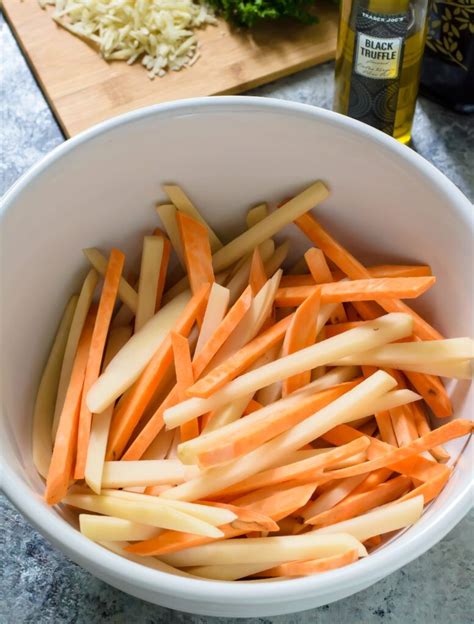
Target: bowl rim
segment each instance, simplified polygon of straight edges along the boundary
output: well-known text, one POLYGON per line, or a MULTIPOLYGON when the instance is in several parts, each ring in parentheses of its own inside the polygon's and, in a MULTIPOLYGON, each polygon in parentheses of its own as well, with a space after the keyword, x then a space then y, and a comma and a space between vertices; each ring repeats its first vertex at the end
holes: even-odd
MULTIPOLYGON (((473 505, 474 478, 465 482, 455 496, 417 533, 405 532, 402 539, 390 544, 352 565, 315 576, 270 582, 225 582, 177 576, 145 567, 111 552, 84 537, 74 528, 44 506, 15 472, 0 458, 0 472, 4 492, 13 503, 40 532, 74 559, 80 559, 88 569, 97 571, 99 575, 157 594, 166 594, 203 604, 211 601, 217 604, 239 601, 244 598, 258 605, 266 602, 279 603, 306 598, 310 595, 327 595, 337 587, 348 589, 364 578, 369 585, 413 560, 434 545, 460 521, 473 505)), ((319 120, 366 139, 406 161, 420 173, 448 199, 452 209, 474 231, 474 217, 471 203, 455 185, 430 163, 414 151, 387 135, 358 121, 331 111, 305 104, 274 99, 249 96, 214 96, 175 101, 134 110, 100 123, 57 146, 21 176, 5 194, 0 204, 0 222, 28 184, 44 173, 66 154, 111 130, 151 116, 254 112, 267 112, 319 120)))

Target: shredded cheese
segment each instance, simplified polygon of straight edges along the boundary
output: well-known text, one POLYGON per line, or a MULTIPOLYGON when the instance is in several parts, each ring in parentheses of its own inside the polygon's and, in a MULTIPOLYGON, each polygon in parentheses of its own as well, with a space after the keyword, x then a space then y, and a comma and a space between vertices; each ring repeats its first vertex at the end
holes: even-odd
POLYGON ((213 12, 207 5, 199 0, 112 0, 108 1, 92 0, 38 0, 42 8, 52 4, 55 8, 52 17, 59 25, 78 37, 85 39, 98 47, 103 58, 108 61, 124 61, 131 64, 139 59, 148 71, 148 76, 152 79, 156 76, 164 76, 168 70, 179 71, 182 67, 193 65, 199 56, 197 38, 193 29, 217 22, 213 12))

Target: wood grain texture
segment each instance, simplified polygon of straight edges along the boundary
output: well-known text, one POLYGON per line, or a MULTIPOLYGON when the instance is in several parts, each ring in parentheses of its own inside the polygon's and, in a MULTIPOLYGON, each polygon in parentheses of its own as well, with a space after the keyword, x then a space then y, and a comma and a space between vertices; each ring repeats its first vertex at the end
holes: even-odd
POLYGON ((225 21, 198 31, 201 57, 193 66, 150 81, 145 70, 138 62, 133 67, 120 62, 107 63, 88 44, 57 26, 50 17, 50 11, 42 11, 35 0, 3 0, 4 11, 35 74, 66 135, 71 136, 101 121, 136 108, 177 99, 201 96, 238 93, 332 58, 335 53, 337 26, 337 9, 322 2, 318 9, 319 23, 309 26, 286 22, 265 25, 249 31, 231 29, 225 21))

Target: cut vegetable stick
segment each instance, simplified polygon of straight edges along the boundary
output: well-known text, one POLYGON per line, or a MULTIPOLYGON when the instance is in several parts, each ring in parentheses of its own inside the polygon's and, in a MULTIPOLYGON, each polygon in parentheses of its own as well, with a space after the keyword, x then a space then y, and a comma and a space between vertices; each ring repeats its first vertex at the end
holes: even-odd
MULTIPOLYGON (((374 278, 336 282, 321 285, 321 303, 336 303, 371 300, 382 297, 395 298, 416 298, 433 286, 436 280, 434 276, 406 278, 374 278)), ((280 288, 277 293, 275 301, 276 305, 282 307, 289 307, 298 306, 318 288, 318 286, 298 286, 294 287, 280 288)))
MULTIPOLYGON (((293 316, 284 338, 282 352, 282 356, 289 355, 314 344, 316 337, 316 323, 320 308, 321 296, 321 292, 317 288, 297 309, 293 316)), ((283 380, 282 387, 282 395, 285 396, 306 385, 311 381, 311 371, 307 370, 299 374, 283 380)))
POLYGON ((264 331, 219 365, 212 369, 209 373, 194 384, 188 391, 189 395, 205 398, 209 396, 221 388, 228 382, 244 371, 269 349, 281 342, 292 320, 292 316, 290 315, 264 331))
MULTIPOLYGON (((370 274, 364 266, 359 262, 327 232, 311 214, 305 214, 295 220, 296 224, 309 239, 318 247, 323 251, 325 255, 341 269, 347 276, 353 280, 366 279, 370 277, 370 274)), ((414 331, 421 338, 425 340, 434 340, 441 339, 442 335, 437 331, 403 302, 396 299, 381 298, 376 301, 388 312, 403 312, 411 315, 414 323, 414 331)))
POLYGON ((177 208, 172 204, 165 204, 156 206, 156 211, 163 225, 175 252, 182 267, 186 269, 182 244, 177 223, 177 208))
POLYGON ((390 504, 357 517, 315 530, 311 534, 319 535, 346 532, 362 542, 376 535, 383 534, 404 528, 413 524, 420 518, 423 511, 423 496, 417 496, 412 499, 397 503, 390 504))
POLYGON ((198 535, 203 535, 211 537, 219 537, 223 534, 219 529, 205 522, 169 506, 163 505, 157 505, 153 502, 148 502, 137 500, 120 499, 114 496, 104 495, 70 494, 64 498, 64 503, 81 509, 105 515, 114 516, 160 528, 166 528, 184 532, 192 532, 198 535))
MULTIPOLYGON (((448 377, 458 379, 472 379, 473 375, 473 369, 472 360, 466 360, 455 362, 451 362, 445 363, 434 360, 425 364, 424 362, 417 363, 403 364, 393 361, 386 366, 382 366, 385 368, 400 369, 405 373, 412 371, 424 374, 448 377)), ((356 357, 349 356, 330 364, 333 365, 363 365, 356 357)), ((369 356, 360 358, 361 359, 368 360, 369 356)), ((371 365, 376 360, 370 360, 371 365)))
MULTIPOLYGON (((87 405, 91 412, 99 413, 103 411, 135 382, 152 358, 175 325, 177 320, 190 300, 191 296, 189 292, 185 292, 159 310, 157 314, 138 332, 133 336, 115 357, 90 390, 87 397, 87 405)), ((202 298, 207 301, 209 287, 203 287, 202 298)))
POLYGON ((83 479, 86 465, 92 417, 92 413, 86 402, 87 393, 99 376, 111 319, 115 305, 121 276, 125 258, 124 254, 113 247, 110 254, 101 294, 91 342, 85 376, 82 396, 78 429, 78 436, 76 462, 74 472, 74 479, 83 479))
POLYGON ((376 266, 368 267, 367 269, 372 277, 415 277, 428 276, 432 275, 431 267, 427 265, 378 265, 376 266))
POLYGON ((185 213, 186 215, 199 222, 206 227, 212 251, 215 252, 223 246, 220 240, 204 219, 197 209, 181 188, 179 185, 162 185, 163 191, 167 194, 171 201, 181 213, 185 213))
MULTIPOLYGON (((171 339, 167 335, 149 362, 130 392, 125 403, 118 408, 113 418, 108 442, 107 459, 111 460, 118 459, 121 455, 145 409, 168 368, 172 362, 172 350, 171 339)), ((203 286, 200 291, 189 300, 175 321, 174 331, 185 336, 189 334, 197 318, 202 316, 207 302, 210 286, 203 286)), ((153 415, 138 437, 142 439, 153 429, 154 435, 149 440, 148 445, 143 449, 143 453, 164 424, 160 412, 158 416, 153 415)), ((178 400, 176 394, 168 399, 168 403, 178 400)), ((119 366, 126 367, 125 356, 119 366)), ((120 355, 124 352, 131 342, 131 340, 119 354, 120 355)), ((142 332, 146 331, 149 324, 142 329, 142 332)), ((154 318, 160 317, 160 311, 154 318)), ((160 410, 161 404, 156 413, 160 410)))
POLYGON ((77 433, 82 392, 89 351, 95 319, 96 309, 92 308, 89 312, 81 334, 64 403, 59 422, 46 482, 45 499, 49 506, 58 503, 66 494, 73 469, 77 445, 77 433))
POLYGON ((291 577, 306 576, 320 573, 331 570, 337 569, 354 562, 360 557, 357 549, 349 550, 344 553, 323 558, 306 561, 299 561, 281 564, 272 568, 263 571, 257 576, 268 577, 291 577))
POLYGON ((115 554, 116 554, 134 563, 145 566, 145 567, 172 575, 190 578, 195 578, 183 571, 169 566, 155 558, 151 557, 140 557, 126 551, 127 546, 129 546, 129 542, 125 541, 121 542, 106 541, 102 541, 98 544, 115 554))
POLYGON ((155 312, 161 266, 164 250, 164 242, 163 238, 154 236, 145 236, 144 238, 138 289, 137 308, 135 318, 135 332, 139 331, 145 323, 153 317, 155 312))
POLYGON ((264 264, 265 273, 268 277, 272 277, 276 271, 280 268, 286 259, 290 249, 290 245, 289 241, 285 241, 277 247, 272 255, 264 264))
POLYGON ((230 581, 237 580, 251 576, 259 572, 268 564, 256 563, 243 563, 241 564, 218 565, 198 566, 187 568, 188 573, 201 578, 224 581, 230 581))
MULTIPOLYGON (((232 304, 241 294, 248 285, 251 267, 252 257, 253 256, 249 255, 244 257, 241 265, 226 284, 230 292, 230 303, 232 304)), ((263 262, 268 261, 273 255, 275 247, 273 240, 268 239, 258 246, 259 251, 263 262)))
MULTIPOLYGON (((309 501, 305 507, 300 510, 299 514, 305 521, 312 517, 331 509, 347 497, 366 479, 365 475, 358 475, 358 476, 331 482, 328 488, 317 496, 315 500, 309 501)), ((320 492, 318 487, 317 492, 320 492)))
POLYGON ((199 377, 210 363, 215 355, 233 333, 239 328, 242 321, 252 305, 253 300, 250 286, 248 287, 234 304, 220 323, 215 318, 212 333, 200 352, 194 357, 193 364, 193 374, 195 378, 199 377))
POLYGON ((399 448, 395 448, 381 456, 358 465, 339 470, 331 471, 331 478, 344 478, 361 474, 386 467, 397 470, 395 466, 401 462, 433 447, 459 437, 471 434, 473 429, 473 425, 470 421, 462 419, 457 419, 440 427, 413 441, 406 446, 399 448))
POLYGON ((267 280, 267 276, 260 253, 258 247, 256 247, 252 255, 249 278, 249 284, 254 294, 257 294, 265 284, 267 280))
MULTIPOLYGON (((176 386, 178 398, 179 402, 186 399, 186 389, 192 385, 194 381, 193 370, 188 340, 175 332, 171 332, 171 337, 173 356, 177 381, 176 386)), ((182 442, 195 438, 199 435, 199 424, 197 418, 184 424, 180 428, 180 438, 182 442)))
POLYGON ((262 203, 252 208, 247 212, 246 221, 247 228, 249 229, 261 221, 268 216, 268 207, 266 203, 262 203))
POLYGON ((71 376, 72 369, 79 341, 92 301, 96 286, 98 282, 99 276, 95 269, 91 269, 84 280, 79 296, 71 325, 61 366, 61 370, 57 392, 51 437, 53 442, 54 441, 68 386, 71 376))
POLYGON ((121 488, 133 486, 144 486, 170 484, 175 485, 186 481, 197 476, 200 472, 198 468, 194 466, 186 466, 177 460, 163 459, 165 460, 144 460, 133 462, 111 461, 106 461, 103 466, 102 483, 102 487, 107 488, 121 488))
MULTIPOLYGON (((127 305, 134 314, 136 314, 138 299, 137 291, 121 276, 118 289, 118 295, 121 301, 127 305)), ((108 260, 100 251, 94 248, 89 248, 87 249, 83 249, 83 253, 90 262, 96 271, 104 278, 105 278, 108 266, 108 260)))
MULTIPOLYGON (((378 265, 376 266, 370 266, 366 268, 371 278, 394 277, 419 277, 432 275, 431 267, 424 265, 378 265)), ((308 274, 308 267, 304 267, 305 271, 295 273, 291 270, 286 274, 282 280, 282 286, 304 286, 313 285, 316 283, 325 283, 322 281, 316 281, 311 274, 308 274)), ((325 279, 324 282, 337 281, 345 277, 345 275, 342 271, 337 270, 330 273, 331 279, 325 279)), ((307 262, 301 258, 301 262, 307 262)), ((321 251, 312 247, 318 252, 321 251)))
POLYGON ((337 399, 327 406, 285 432, 246 455, 226 465, 211 468, 202 476, 169 490, 162 495, 167 498, 183 500, 195 500, 224 489, 270 467, 278 458, 298 449, 320 436, 337 425, 365 415, 363 411, 369 409, 368 405, 391 389, 396 384, 395 380, 384 372, 379 371, 337 399))
MULTIPOLYGON (((239 536, 250 530, 259 530, 263 529, 274 530, 275 527, 269 517, 277 519, 283 517, 308 500, 314 488, 308 485, 263 496, 256 502, 250 503, 240 510, 233 505, 231 507, 239 517, 230 525, 219 525, 226 539, 239 536), (259 512, 260 507, 266 512, 259 512)), ((154 538, 128 547, 127 551, 142 555, 161 555, 167 553, 176 552, 184 549, 209 543, 212 539, 192 534, 185 534, 174 531, 167 531, 154 538)))
POLYGON ((376 349, 369 350, 362 355, 357 356, 358 364, 368 364, 374 366, 402 369, 411 365, 426 364, 437 362, 447 365, 474 358, 474 341, 468 338, 457 338, 444 340, 428 341, 404 342, 387 345, 376 349))
MULTIPOLYGON (((419 437, 425 435, 431 431, 431 427, 427 415, 421 402, 418 402, 411 405, 411 408, 415 424, 419 437)), ((450 460, 450 455, 440 444, 430 449, 430 453, 438 462, 445 463, 450 460)))
POLYGON ((283 562, 306 558, 308 559, 324 557, 342 553, 356 549, 361 557, 367 554, 364 546, 349 535, 342 533, 324 537, 317 535, 315 531, 303 535, 260 538, 250 538, 227 540, 188 549, 185 551, 164 555, 160 558, 171 566, 183 567, 209 565, 224 565, 256 562, 269 563, 277 561, 283 562))
POLYGON ((214 281, 214 274, 212 266, 212 260, 207 228, 202 224, 183 213, 178 212, 177 217, 177 221, 182 243, 187 272, 192 292, 196 294, 201 287, 205 284, 212 284, 214 281))
POLYGON ((194 358, 198 355, 215 330, 216 325, 220 324, 224 317, 228 307, 230 294, 228 289, 213 282, 210 292, 208 302, 194 353, 194 358))
POLYGON ((412 331, 412 322, 410 316, 402 314, 394 314, 382 317, 362 327, 358 327, 343 334, 326 340, 275 361, 243 375, 230 382, 211 397, 204 399, 194 397, 167 410, 164 415, 165 423, 172 428, 248 394, 275 382, 342 358, 348 353, 354 354, 410 335, 412 331))
MULTIPOLYGON (((87 484, 95 493, 100 494, 101 489, 102 475, 108 436, 113 412, 113 406, 110 406, 106 411, 101 414, 93 414, 92 419, 84 478, 87 484)), ((111 329, 105 353, 103 367, 105 368, 110 361, 131 336, 131 327, 119 327, 111 329)))
POLYGON ((216 496, 237 496, 246 493, 250 491, 296 479, 306 479, 316 475, 327 467, 333 467, 333 464, 365 449, 369 446, 370 442, 367 439, 361 438, 356 440, 348 445, 337 447, 321 454, 289 464, 275 468, 271 468, 255 475, 220 492, 216 496))
POLYGON ((44 369, 39 383, 33 412, 32 453, 33 461, 37 470, 42 477, 46 479, 52 454, 52 438, 51 434, 61 370, 68 339, 79 297, 75 295, 69 301, 64 311, 60 322, 44 369))
POLYGON ((372 490, 350 496, 347 500, 340 503, 331 509, 307 519, 306 524, 322 527, 337 523, 360 515, 374 508, 388 503, 400 497, 412 487, 412 481, 409 477, 399 476, 385 483, 379 485, 372 490))
POLYGON ((80 530, 82 534, 94 541, 101 541, 105 540, 110 541, 133 541, 146 540, 155 537, 161 533, 161 529, 147 525, 116 517, 87 514, 79 514, 79 520, 80 530))
POLYGON ((171 243, 160 228, 155 228, 153 235, 163 240, 163 248, 160 265, 157 288, 156 290, 155 311, 156 312, 161 308, 163 295, 165 286, 171 251, 171 243))
MULTIPOLYGON (((448 395, 440 379, 432 375, 427 375, 420 373, 405 371, 407 377, 415 388, 421 395, 433 412, 439 418, 443 418, 452 416, 452 406, 448 395)), ((351 305, 356 306, 363 319, 370 320, 380 316, 381 308, 374 302, 355 302, 351 305)))
POLYGON ((329 191, 322 182, 318 181, 284 204, 279 210, 275 211, 236 238, 214 254, 213 259, 214 270, 219 271, 225 269, 245 254, 251 252, 258 245, 275 234, 284 227, 328 197, 329 191))
MULTIPOLYGON (((312 392, 291 396, 263 408, 245 418, 208 433, 191 442, 181 445, 179 449, 179 456, 185 463, 191 463, 195 461, 202 462, 202 466, 213 465, 209 462, 221 462, 249 451, 296 424, 318 409, 322 408, 354 387, 358 382, 347 383, 331 388, 324 388, 327 382, 326 378, 321 378, 320 383, 314 382, 311 387, 312 392)), ((328 379, 329 383, 336 377, 332 374, 328 379)))
POLYGON ((178 501, 166 501, 161 498, 124 490, 110 489, 112 490, 104 490, 104 494, 117 498, 134 502, 142 502, 159 506, 171 507, 205 522, 213 526, 218 526, 228 523, 232 523, 237 519, 237 515, 228 504, 219 505, 214 503, 206 504, 201 504, 178 501))
MULTIPOLYGON (((330 283, 335 281, 330 271, 323 253, 320 249, 312 248, 306 252, 304 256, 311 274, 311 276, 316 284, 330 283)), ((347 317, 343 305, 339 304, 331 316, 331 323, 341 323, 347 321, 347 317)))

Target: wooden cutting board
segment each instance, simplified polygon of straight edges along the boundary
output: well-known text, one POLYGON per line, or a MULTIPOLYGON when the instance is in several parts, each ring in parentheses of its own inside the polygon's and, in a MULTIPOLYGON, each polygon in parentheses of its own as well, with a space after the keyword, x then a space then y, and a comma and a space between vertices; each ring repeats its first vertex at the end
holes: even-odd
POLYGON ((335 57, 337 9, 321 0, 318 4, 319 24, 308 26, 292 23, 268 24, 249 31, 232 29, 223 21, 198 32, 201 57, 192 67, 150 81, 145 70, 138 62, 133 67, 119 62, 107 63, 89 45, 57 26, 50 16, 50 11, 41 10, 36 0, 3 0, 5 13, 25 54, 38 80, 66 135, 71 136, 105 119, 143 106, 183 98, 223 94, 235 94, 335 57))

